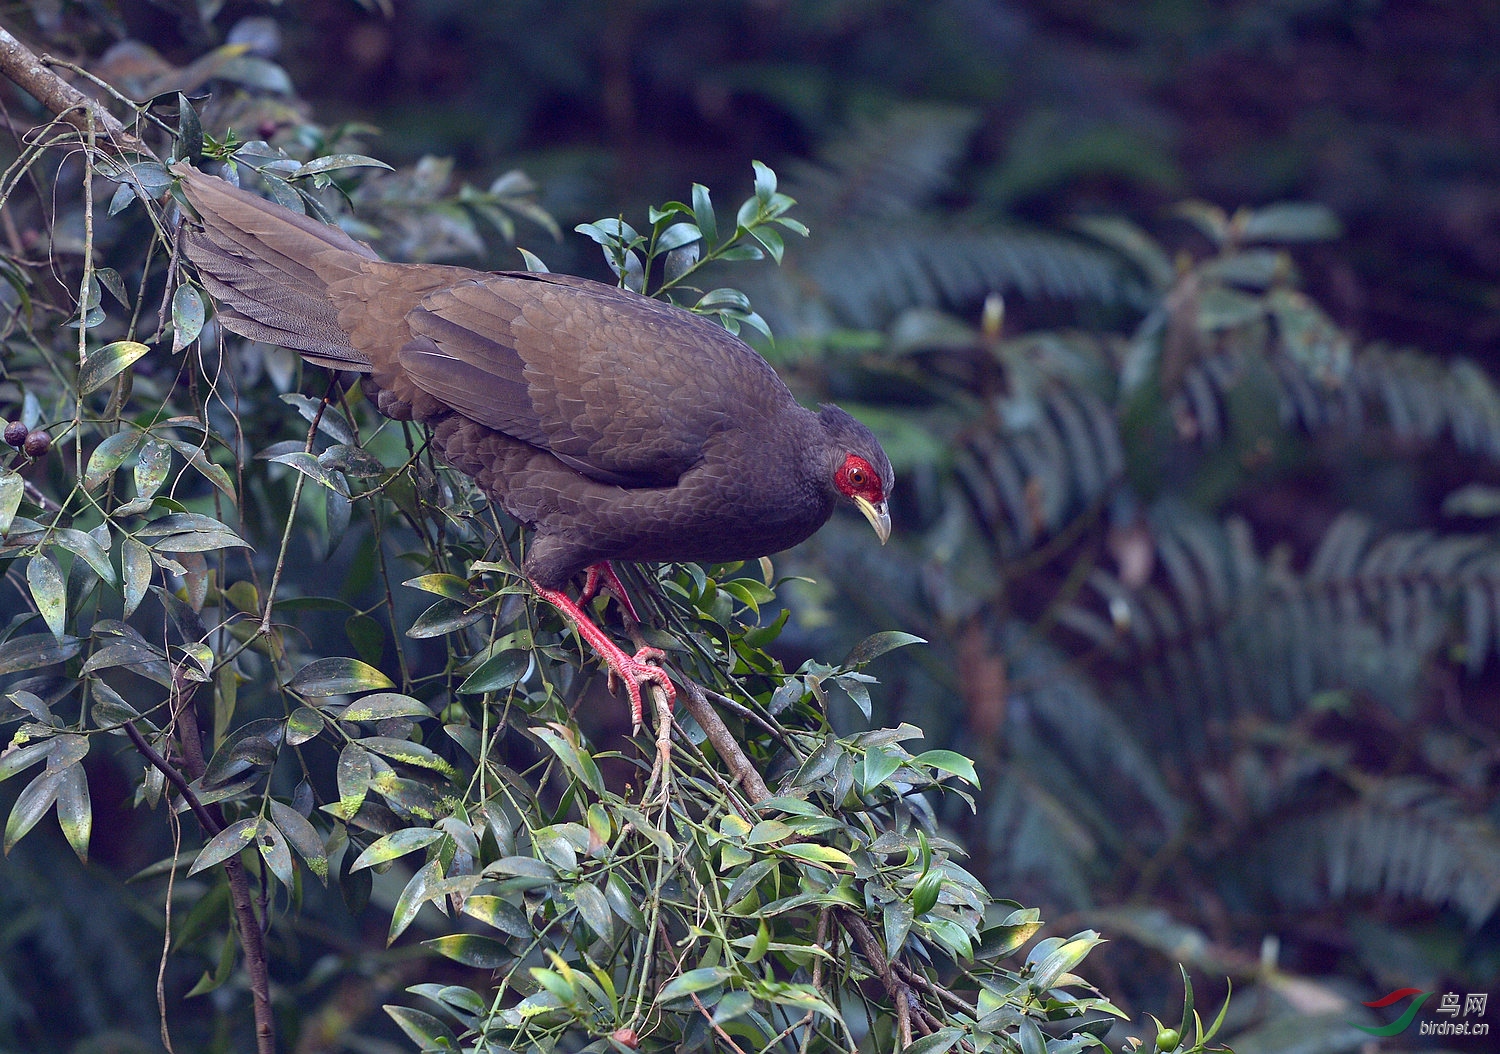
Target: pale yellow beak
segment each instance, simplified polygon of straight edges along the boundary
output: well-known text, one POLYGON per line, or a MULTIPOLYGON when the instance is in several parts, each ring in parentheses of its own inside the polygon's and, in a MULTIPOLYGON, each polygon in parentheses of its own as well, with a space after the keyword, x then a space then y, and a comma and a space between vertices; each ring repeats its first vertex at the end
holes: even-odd
POLYGON ((891 532, 891 522, 886 502, 873 503, 861 496, 853 496, 852 501, 869 522, 883 546, 888 540, 891 532))

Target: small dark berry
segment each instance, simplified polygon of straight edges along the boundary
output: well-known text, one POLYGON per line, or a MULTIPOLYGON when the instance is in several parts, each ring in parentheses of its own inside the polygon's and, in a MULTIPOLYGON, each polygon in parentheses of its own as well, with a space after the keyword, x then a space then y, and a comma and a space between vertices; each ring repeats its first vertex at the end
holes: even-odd
POLYGON ((18 449, 22 447, 28 435, 28 429, 22 422, 17 421, 6 425, 3 435, 4 441, 9 445, 18 449))
POLYGON ((47 432, 40 430, 35 430, 26 435, 24 439, 24 451, 31 458, 42 458, 50 451, 51 443, 51 437, 47 432))

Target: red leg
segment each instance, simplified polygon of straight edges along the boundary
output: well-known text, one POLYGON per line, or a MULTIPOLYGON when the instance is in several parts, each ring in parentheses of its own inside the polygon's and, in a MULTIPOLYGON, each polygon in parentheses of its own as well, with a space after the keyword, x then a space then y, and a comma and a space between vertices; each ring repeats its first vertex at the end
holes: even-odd
MULTIPOLYGON (((562 592, 548 589, 532 583, 537 593, 570 620, 583 638, 605 662, 609 669, 624 682, 629 698, 634 729, 643 726, 643 686, 649 682, 658 685, 666 695, 670 706, 675 701, 675 689, 663 668, 646 661, 663 659, 666 655, 659 649, 647 647, 639 650, 632 656, 619 647, 582 609, 562 592)), ((618 580, 610 569, 606 574, 618 586, 618 580)), ((595 569, 590 568, 591 579, 595 569)))
POLYGON ((638 623, 642 621, 637 614, 628 595, 610 561, 601 561, 587 567, 585 584, 579 598, 578 605, 583 608, 599 593, 601 586, 609 591, 620 604, 632 621, 638 623))

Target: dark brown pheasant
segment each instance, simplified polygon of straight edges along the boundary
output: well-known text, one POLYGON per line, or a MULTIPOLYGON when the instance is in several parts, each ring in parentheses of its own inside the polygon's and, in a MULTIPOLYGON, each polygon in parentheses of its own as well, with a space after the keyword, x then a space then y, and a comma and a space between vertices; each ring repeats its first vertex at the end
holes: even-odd
POLYGON ((635 724, 641 724, 641 686, 650 681, 675 694, 652 648, 628 655, 562 591, 573 576, 588 570, 585 603, 603 579, 626 607, 630 606, 607 561, 724 561, 758 557, 790 547, 821 528, 841 500, 863 512, 884 543, 891 531, 886 502, 894 477, 887 457, 868 429, 834 405, 814 412, 800 406, 764 359, 714 322, 670 305, 585 279, 543 273, 483 272, 452 266, 389 263, 339 230, 283 208, 181 163, 172 168, 202 225, 186 235, 184 249, 218 306, 218 320, 235 333, 295 350, 317 365, 363 373, 382 414, 429 425, 437 450, 512 516, 535 529, 522 568, 539 594, 565 614, 628 688, 635 724))

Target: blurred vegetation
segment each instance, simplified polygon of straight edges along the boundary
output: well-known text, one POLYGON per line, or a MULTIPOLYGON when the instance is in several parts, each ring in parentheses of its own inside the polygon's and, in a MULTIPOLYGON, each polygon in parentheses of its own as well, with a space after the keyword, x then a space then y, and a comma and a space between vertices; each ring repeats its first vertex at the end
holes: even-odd
MULTIPOLYGON (((797 735, 822 734, 822 692, 852 780, 869 773, 867 729, 909 724, 979 762, 973 814, 955 797, 879 803, 942 849, 976 888, 1042 908, 1043 937, 1102 932, 1084 973, 1131 1017, 1172 1004, 1183 962, 1217 1000, 1236 983, 1224 1035, 1237 1051, 1358 1050, 1377 1017, 1357 1005, 1396 988, 1493 992, 1500 987, 1500 706, 1494 689, 1500 633, 1500 395, 1485 369, 1496 347, 1496 16, 1490 5, 1281 3, 1111 5, 853 2, 403 3, 282 5, 30 3, 7 25, 90 67, 180 131, 177 91, 194 100, 211 141, 232 125, 256 162, 368 151, 397 164, 396 172, 337 172, 353 211, 325 189, 310 197, 391 256, 517 267, 516 241, 557 269, 609 277, 594 243, 556 232, 602 215, 638 217, 693 182, 738 189, 752 156, 772 161, 813 237, 791 239, 782 267, 723 268, 702 284, 739 286, 778 339, 765 349, 801 397, 838 399, 878 430, 898 469, 897 538, 883 551, 839 520, 774 568, 811 583, 737 572, 667 569, 655 625, 741 649, 749 671, 795 670, 797 735), (892 628, 931 640, 873 664, 885 685, 870 693, 859 670, 812 665, 892 628)), ((499 734, 460 684, 486 666, 532 722, 568 720, 557 693, 513 657, 564 658, 558 623, 542 608, 507 645, 521 603, 493 573, 472 573, 499 529, 446 472, 413 460, 380 517, 349 516, 361 465, 300 461, 327 382, 276 349, 204 350, 202 372, 166 355, 194 305, 157 317, 163 256, 143 279, 150 213, 101 179, 87 229, 78 161, 55 152, 5 175, 7 336, 0 416, 36 425, 78 420, 44 459, 9 453, 0 501, 87 505, 102 483, 77 491, 108 424, 146 407, 156 446, 116 444, 120 504, 144 486, 232 525, 258 548, 248 578, 267 577, 295 490, 303 499, 287 537, 281 654, 212 655, 214 744, 253 716, 296 736, 269 670, 344 654, 392 672, 446 723, 499 734), (99 311, 89 345, 136 338, 155 347, 96 390, 84 418, 67 402, 80 334, 54 320, 99 311), (416 552, 437 597, 399 587, 398 554, 416 552), (98 271, 77 312, 86 236, 98 271), (450 510, 439 525, 416 512, 417 494, 450 510)), ((133 752, 93 749, 85 762, 95 819, 87 871, 43 823, 0 865, 0 1038, 151 1044, 168 826, 129 806, 143 769, 133 752)), ((379 1032, 378 1007, 414 984, 461 1021, 495 961, 432 911, 410 917, 411 932, 450 942, 450 962, 381 946, 427 855, 449 868, 465 836, 384 800, 415 839, 369 887, 379 911, 353 914, 295 864, 291 886, 271 896, 273 977, 285 1028, 309 1051, 379 1032)), ((617 706, 584 706, 585 741, 560 730, 497 748, 519 807, 470 820, 490 857, 516 832, 556 827, 577 856, 620 832, 621 788, 643 776, 615 753, 617 706), (602 795, 582 759, 600 757, 602 795)), ((229 905, 203 875, 178 875, 165 990, 194 1048, 244 1049, 249 1003, 225 950, 229 905), (212 994, 179 1002, 201 975, 212 994)), ((61 531, 46 549, 6 534, 2 658, 50 634, 30 566, 49 558, 70 619, 105 595, 90 543, 61 531)), ((190 661, 200 621, 260 610, 213 562, 179 555, 153 573, 151 661, 190 661)), ((391 469, 409 460, 399 431, 327 408, 314 451, 362 445, 391 469)), ((683 818, 696 844, 746 851, 695 790, 686 765, 683 818)), ((629 913, 599 914, 553 873, 552 911, 625 935, 629 913)), ((607 1004, 571 977, 552 994, 597 1033, 607 1004)), ((396 712, 373 714, 367 737, 442 739, 396 712)), ((268 785, 288 810, 313 800, 286 763, 268 785)), ((648 885, 635 860, 610 858, 595 878, 648 885)), ((395 765, 396 799, 443 770, 395 765)), ((441 756, 472 773, 477 753, 461 736, 441 756)), ((6 96, 18 132, 44 120, 6 96)), ((723 997, 726 975, 698 974, 702 996, 723 997)), ((90 655, 127 637, 96 625, 90 655)), ((35 691, 12 663, 0 689, 35 691)), ((123 586, 123 540, 104 559, 123 586)), ((825 814, 844 805, 831 769, 825 814)))

